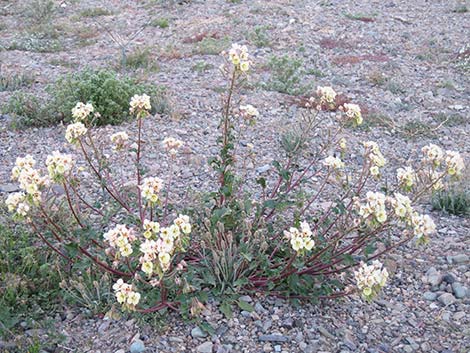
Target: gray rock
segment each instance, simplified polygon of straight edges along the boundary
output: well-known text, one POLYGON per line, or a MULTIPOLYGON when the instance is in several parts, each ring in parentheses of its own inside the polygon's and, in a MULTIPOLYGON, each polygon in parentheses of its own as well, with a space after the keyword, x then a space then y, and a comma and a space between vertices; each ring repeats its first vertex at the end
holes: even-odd
POLYGON ((438 301, 444 305, 447 306, 452 304, 455 303, 456 299, 451 293, 444 293, 438 297, 438 301))
POLYGON ((451 284, 455 282, 456 281, 455 277, 451 274, 450 273, 443 276, 443 281, 449 284, 451 284))
POLYGON ((139 339, 137 339, 131 344, 130 348, 130 352, 133 353, 141 353, 145 351, 145 346, 143 342, 139 339))
POLYGON ((319 332, 324 336, 328 338, 333 340, 335 339, 334 335, 331 334, 327 329, 322 326, 319 326, 318 329, 319 332))
POLYGON ((263 307, 261 303, 257 302, 256 302, 254 306, 255 311, 259 314, 263 314, 267 312, 267 310, 263 307))
POLYGON ((208 336, 207 332, 203 331, 200 327, 196 326, 191 331, 191 336, 194 338, 204 338, 208 336))
POLYGON ((8 193, 12 193, 15 192, 20 191, 19 185, 13 184, 7 183, 9 184, 0 184, 0 192, 8 193))
POLYGON ((443 278, 442 274, 433 268, 433 267, 428 271, 427 276, 427 283, 434 287, 437 286, 442 282, 443 278))
POLYGON ((294 321, 292 318, 288 318, 282 321, 284 322, 281 323, 281 327, 283 327, 290 330, 291 329, 295 326, 295 322, 294 321))
POLYGON ((272 324, 272 320, 268 320, 264 322, 262 326, 262 330, 265 332, 269 330, 271 328, 272 324))
POLYGON ((271 165, 269 164, 267 164, 257 168, 256 171, 259 174, 261 174, 270 170, 271 169, 271 165))
POLYGON ((458 264, 463 263, 469 261, 469 256, 465 254, 459 254, 451 257, 453 263, 458 264))
POLYGON ((281 348, 282 349, 280 345, 275 345, 274 348, 275 352, 281 352, 281 348))
POLYGON ((197 352, 200 353, 212 353, 213 349, 213 343, 208 341, 203 343, 197 347, 197 352))
POLYGON ((278 334, 272 334, 268 335, 263 335, 259 337, 259 340, 263 342, 288 342, 289 340, 289 338, 285 336, 278 334))
POLYGON ((246 295, 239 297, 239 300, 250 303, 251 302, 253 301, 251 297, 247 295, 246 295))
POLYGON ((437 293, 429 292, 430 291, 423 293, 423 298, 428 301, 433 301, 437 299, 437 293))
POLYGON ((462 285, 462 284, 458 282, 454 282, 452 285, 452 289, 454 294, 456 298, 461 299, 465 297, 467 292, 467 288, 462 285))

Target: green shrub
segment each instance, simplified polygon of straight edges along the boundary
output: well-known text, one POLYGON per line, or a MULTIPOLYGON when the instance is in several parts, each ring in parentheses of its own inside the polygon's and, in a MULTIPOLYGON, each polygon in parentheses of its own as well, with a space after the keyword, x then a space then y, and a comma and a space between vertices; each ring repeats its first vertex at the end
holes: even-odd
POLYGON ((16 92, 10 99, 6 105, 2 108, 2 112, 11 115, 12 119, 13 128, 20 128, 33 126, 34 127, 47 126, 56 123, 56 122, 47 112, 43 102, 34 95, 21 92, 16 92))
POLYGON ((432 202, 433 209, 443 211, 455 215, 470 215, 470 191, 456 187, 444 190, 437 192, 433 195, 432 202))
POLYGON ((16 324, 22 320, 37 320, 44 317, 44 313, 55 309, 58 304, 60 275, 57 257, 33 241, 32 235, 19 226, 13 228, 0 223, 0 267, 0 336, 13 332, 16 324))
POLYGON ((300 95, 305 93, 310 87, 301 84, 301 80, 305 73, 302 60, 294 58, 287 55, 283 56, 272 56, 268 62, 268 66, 271 71, 271 77, 269 81, 263 84, 263 88, 271 91, 275 91, 292 95, 300 95))
POLYGON ((150 23, 150 25, 154 27, 158 27, 164 29, 169 27, 169 20, 166 18, 155 18, 157 19, 153 19, 150 23))
POLYGON ((67 122, 71 121, 71 111, 77 102, 91 102, 97 111, 102 116, 96 121, 96 125, 119 124, 127 118, 129 113, 128 103, 132 95, 146 93, 152 97, 153 106, 158 106, 154 112, 162 113, 168 113, 168 106, 165 100, 165 94, 163 88, 137 82, 134 78, 119 78, 115 72, 110 70, 85 70, 81 72, 65 76, 61 78, 53 85, 48 88, 49 93, 53 98, 50 109, 57 118, 59 120, 67 122))

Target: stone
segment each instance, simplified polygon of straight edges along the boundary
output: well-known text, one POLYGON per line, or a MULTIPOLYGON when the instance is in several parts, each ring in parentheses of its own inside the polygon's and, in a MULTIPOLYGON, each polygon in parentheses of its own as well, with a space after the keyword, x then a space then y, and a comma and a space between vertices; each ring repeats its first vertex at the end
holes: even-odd
POLYGON ((458 311, 460 312, 456 312, 453 316, 453 320, 455 321, 459 321, 466 316, 466 313, 463 311, 458 311))
POLYGON ((289 340, 289 338, 285 336, 278 334, 271 334, 267 335, 263 335, 259 336, 259 340, 263 342, 288 342, 289 340))
POLYGON ((194 338, 204 338, 208 336, 207 332, 203 331, 200 327, 196 326, 191 331, 191 336, 194 338))
POLYGON ((465 297, 467 292, 467 288, 462 285, 462 284, 458 282, 454 282, 452 285, 452 290, 456 298, 461 299, 465 297))
POLYGON ((448 273, 449 274, 444 275, 442 279, 443 279, 443 281, 449 284, 451 284, 455 282, 456 280, 454 276, 452 274, 448 273))
POLYGON ((274 348, 275 352, 281 352, 282 348, 280 345, 275 345, 274 348))
POLYGON ((452 304, 455 303, 456 299, 451 293, 444 293, 438 297, 438 301, 444 305, 447 306, 452 304))
POLYGON ((291 329, 295 326, 294 320, 292 318, 288 318, 284 320, 283 320, 281 324, 281 327, 283 327, 290 330, 291 329))
POLYGON ((322 326, 319 326, 318 329, 319 332, 324 336, 330 339, 334 340, 335 338, 327 329, 322 326))
POLYGON ((267 164, 263 166, 257 168, 256 171, 259 174, 261 174, 270 170, 271 169, 271 165, 267 164))
POLYGON ((267 312, 267 310, 263 307, 261 303, 257 302, 256 302, 254 306, 255 311, 259 314, 263 314, 267 312))
POLYGON ((123 349, 120 349, 114 352, 115 353, 125 353, 127 352, 123 349))
POLYGON ((199 353, 212 353, 213 349, 213 343, 208 341, 207 341, 198 346, 196 351, 199 353))
POLYGON ((8 193, 12 193, 15 192, 20 191, 20 189, 18 185, 9 183, 7 184, 0 184, 0 192, 8 193))
POLYGON ((251 302, 253 301, 251 297, 247 295, 246 295, 239 297, 239 300, 250 303, 251 302))
POLYGON ((137 339, 131 344, 130 349, 130 353, 141 353, 145 351, 145 346, 143 342, 139 339, 137 339))
POLYGON ((428 291, 423 294, 423 298, 428 301, 433 301, 437 299, 437 293, 431 292, 428 291))
POLYGON ((451 257, 452 263, 458 264, 463 263, 469 261, 469 256, 465 254, 459 254, 451 257))
POLYGON ((426 274, 427 279, 427 283, 434 287, 435 286, 439 286, 443 279, 443 277, 440 272, 439 272, 433 267, 431 267, 426 274))

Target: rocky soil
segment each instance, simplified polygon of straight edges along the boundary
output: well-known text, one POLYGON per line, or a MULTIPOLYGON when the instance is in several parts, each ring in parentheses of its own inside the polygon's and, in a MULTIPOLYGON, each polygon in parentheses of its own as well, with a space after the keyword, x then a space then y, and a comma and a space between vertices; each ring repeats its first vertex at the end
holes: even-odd
MULTIPOLYGON (((217 69, 223 60, 201 44, 200 38, 212 37, 223 50, 233 42, 248 44, 256 63, 249 90, 245 91, 242 100, 259 108, 262 119, 244 140, 254 143, 259 160, 250 168, 262 174, 277 153, 277 135, 291 126, 297 108, 287 95, 270 91, 260 83, 270 80, 266 64, 271 55, 289 55, 301 59, 308 73, 302 75, 302 84, 330 85, 368 109, 369 129, 348 131, 350 144, 366 139, 379 141, 392 170, 429 142, 460 151, 468 163, 470 150, 470 89, 468 71, 462 68, 459 52, 468 42, 470 25, 469 4, 461 1, 339 0, 241 0, 145 1, 83 0, 78 1, 55 1, 57 11, 51 21, 61 29, 62 50, 55 52, 0 50, 2 72, 16 73, 27 72, 34 76, 34 84, 22 90, 45 96, 44 87, 62 74, 90 67, 115 67, 120 60, 120 49, 110 34, 118 34, 126 41, 145 25, 128 48, 149 48, 159 71, 137 70, 134 74, 148 81, 169 87, 174 112, 173 116, 157 116, 146 120, 147 158, 155 174, 165 169, 158 147, 163 136, 175 136, 186 141, 179 181, 194 189, 209 188, 207 159, 215 150, 221 89, 224 83, 217 69), (108 14, 97 17, 78 16, 86 9, 99 7, 108 10, 108 14), (153 20, 167 18, 170 27, 145 26, 153 20), (265 41, 252 34, 257 27, 264 28, 265 41)), ((51 329, 38 329, 24 325, 25 335, 49 342, 52 337, 61 336, 60 344, 45 344, 44 350, 50 352, 199 352, 204 353, 219 352, 367 352, 371 353, 412 352, 468 353, 470 348, 470 219, 431 211, 439 230, 426 248, 411 243, 396 250, 385 261, 393 275, 381 297, 369 305, 356 297, 295 306, 277 298, 245 297, 257 309, 252 313, 240 311, 230 321, 224 318, 213 302, 202 314, 215 330, 209 335, 193 324, 185 324, 176 316, 169 316, 153 325, 125 319, 113 320, 86 317, 80 309, 74 308, 55 318, 51 329)), ((63 126, 18 131, 9 128, 10 116, 0 114, 0 194, 6 194, 17 188, 8 179, 15 157, 28 153, 41 160, 54 149, 74 153, 65 142, 63 126)), ((0 1, 0 48, 9 49, 12 42, 23 40, 27 34, 27 2, 0 1)), ((123 129, 134 131, 135 126, 130 122, 118 127, 103 127, 96 133, 104 136, 123 129)), ((0 110, 13 92, 0 92, 0 110)), ((11 342, 0 341, 0 351, 8 351, 11 342)))

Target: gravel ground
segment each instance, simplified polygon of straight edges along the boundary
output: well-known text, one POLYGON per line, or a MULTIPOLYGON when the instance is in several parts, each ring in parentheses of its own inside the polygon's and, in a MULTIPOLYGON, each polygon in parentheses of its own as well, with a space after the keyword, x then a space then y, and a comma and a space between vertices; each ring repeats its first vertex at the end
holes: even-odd
MULTIPOLYGON (((469 12, 455 11, 470 4, 454 1, 371 1, 255 0, 236 3, 220 0, 182 2, 84 0, 56 3, 58 11, 53 21, 62 28, 63 51, 48 53, 13 50, 0 51, 3 72, 28 72, 34 75, 34 84, 26 90, 42 96, 46 85, 62 74, 84 68, 114 66, 119 60, 119 46, 111 39, 110 32, 127 39, 153 18, 168 18, 169 28, 146 26, 129 47, 149 47, 159 67, 159 72, 137 71, 136 75, 169 88, 176 115, 149 118, 146 123, 147 155, 153 173, 166 169, 157 145, 164 136, 175 136, 187 141, 180 173, 182 182, 194 189, 209 188, 208 168, 205 161, 214 152, 222 81, 217 68, 222 62, 221 56, 205 54, 196 40, 200 34, 218 37, 219 41, 247 43, 257 64, 251 79, 253 88, 244 92, 242 100, 259 108, 262 119, 245 139, 256 142, 257 165, 251 166, 254 171, 269 164, 277 152, 276 136, 292 123, 296 107, 288 96, 259 88, 270 76, 265 64, 271 55, 288 54, 302 59, 306 68, 317 74, 303 76, 303 82, 331 86, 370 110, 366 120, 382 116, 390 118, 385 126, 371 126, 369 130, 348 131, 349 141, 378 140, 392 167, 403 164, 413 152, 430 142, 461 152, 468 162, 469 150, 470 89, 468 72, 459 67, 458 51, 469 41, 469 12), (84 8, 104 7, 113 14, 94 18, 76 17, 84 8), (252 35, 256 26, 264 26, 270 46, 256 47, 252 35), (79 42, 84 28, 88 30, 86 43, 79 42), (208 63, 203 71, 195 68, 201 63, 208 63), (438 128, 442 116, 450 120, 438 128)), ((283 301, 269 298, 248 298, 256 308, 254 313, 240 312, 228 321, 218 312, 215 303, 207 306, 204 316, 215 327, 215 334, 207 336, 193 324, 185 324, 173 316, 157 328, 132 321, 89 319, 73 310, 56 319, 53 334, 65 336, 62 345, 50 348, 49 352, 141 352, 143 343, 147 352, 424 352, 468 353, 470 349, 470 246, 469 219, 432 212, 439 231, 425 249, 411 243, 398 249, 387 257, 388 269, 395 273, 381 297, 369 305, 354 297, 312 305, 293 306, 283 301)), ((8 116, 0 115, 0 192, 10 189, 9 173, 16 157, 29 152, 41 160, 51 150, 74 152, 64 143, 64 126, 16 131, 8 129, 8 116)), ((0 49, 24 37, 27 28, 24 2, 0 1, 0 49)), ((95 133, 104 136, 123 129, 136 130, 131 122, 119 127, 103 127, 95 133)), ((25 335, 37 335, 47 341, 50 330, 33 331, 26 326, 25 335)), ((12 92, 0 92, 0 105, 7 101, 12 92)), ((6 342, 0 342, 0 351, 6 347, 6 342)))

